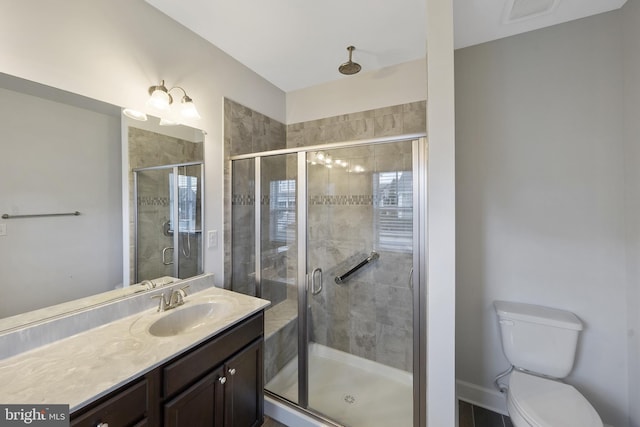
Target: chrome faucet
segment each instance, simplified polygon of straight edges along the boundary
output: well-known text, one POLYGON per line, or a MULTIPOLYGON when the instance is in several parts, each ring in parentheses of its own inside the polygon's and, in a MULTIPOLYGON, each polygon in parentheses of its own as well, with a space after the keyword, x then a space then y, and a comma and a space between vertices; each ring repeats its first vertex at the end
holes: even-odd
POLYGON ((174 289, 171 294, 169 304, 167 308, 167 309, 174 308, 183 304, 184 304, 184 299, 187 295, 186 290, 189 286, 188 285, 184 287, 179 289, 174 289))
POLYGON ((184 304, 184 299, 187 295, 186 290, 190 286, 188 285, 184 287, 179 289, 173 289, 167 300, 164 293, 152 296, 151 298, 158 298, 160 299, 157 311, 162 312, 172 309, 184 304))

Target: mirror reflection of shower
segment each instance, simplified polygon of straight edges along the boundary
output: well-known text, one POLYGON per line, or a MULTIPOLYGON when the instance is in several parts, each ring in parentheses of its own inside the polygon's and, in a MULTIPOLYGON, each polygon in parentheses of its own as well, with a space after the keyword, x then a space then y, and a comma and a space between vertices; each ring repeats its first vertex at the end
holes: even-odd
POLYGON ((203 166, 201 162, 144 168, 134 170, 134 179, 136 207, 135 214, 135 262, 134 269, 136 281, 167 276, 178 278, 184 278, 199 274, 203 271, 202 252, 202 236, 203 212, 202 205, 203 166))
MULTIPOLYGON (((178 166, 178 175, 177 179, 178 189, 178 221, 179 233, 181 241, 180 250, 183 256, 187 258, 191 258, 191 253, 192 235, 202 230, 197 230, 196 224, 198 223, 197 217, 198 205, 198 176, 188 175, 187 166, 178 166)), ((173 172, 169 176, 170 204, 173 205, 176 191, 174 187, 174 182, 173 172)), ((171 208, 168 223, 169 234, 173 235, 173 230, 170 225, 175 223, 174 212, 171 208)))

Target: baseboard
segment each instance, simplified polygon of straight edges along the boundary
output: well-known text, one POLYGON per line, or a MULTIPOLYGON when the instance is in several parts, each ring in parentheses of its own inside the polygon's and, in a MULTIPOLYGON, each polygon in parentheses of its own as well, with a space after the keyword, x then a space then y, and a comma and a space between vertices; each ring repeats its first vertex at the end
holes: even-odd
POLYGON ((456 380, 456 391, 458 399, 489 410, 500 413, 504 415, 508 415, 506 401, 506 396, 496 390, 485 388, 474 384, 459 380, 456 380))

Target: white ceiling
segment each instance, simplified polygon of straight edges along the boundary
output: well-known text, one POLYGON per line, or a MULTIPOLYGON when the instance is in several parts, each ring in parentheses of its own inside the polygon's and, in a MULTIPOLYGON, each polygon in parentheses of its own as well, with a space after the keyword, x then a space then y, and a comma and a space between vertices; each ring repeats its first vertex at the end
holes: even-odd
MULTIPOLYGON (((190 29, 286 92, 346 77, 338 73, 337 67, 348 59, 347 45, 355 45, 353 60, 363 66, 363 73, 425 57, 425 0, 325 0, 321 1, 287 0, 256 1, 250 0, 145 0, 150 4, 190 29)), ((560 0, 551 13, 508 24, 502 22, 506 4, 515 0, 454 0, 455 48, 461 48, 619 8, 627 0, 560 0)), ((517 0, 526 5, 538 0, 517 0)))

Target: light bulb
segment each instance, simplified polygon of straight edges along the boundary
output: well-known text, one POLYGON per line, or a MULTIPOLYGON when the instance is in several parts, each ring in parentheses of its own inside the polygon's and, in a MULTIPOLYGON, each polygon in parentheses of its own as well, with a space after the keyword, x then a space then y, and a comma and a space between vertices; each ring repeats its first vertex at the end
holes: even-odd
POLYGON ((165 111, 169 110, 169 107, 171 102, 171 98, 169 94, 165 91, 159 88, 155 88, 157 89, 153 90, 147 102, 147 105, 158 110, 165 111))
POLYGON ((198 112, 193 101, 189 97, 185 95, 181 101, 180 112, 181 115, 186 118, 197 119, 202 119, 198 112))

